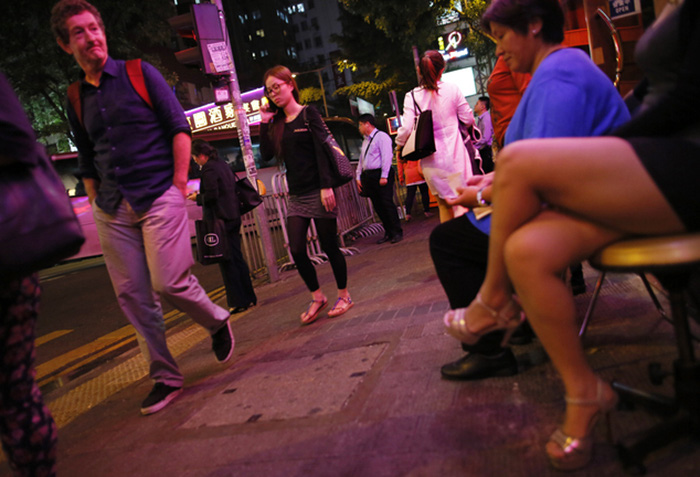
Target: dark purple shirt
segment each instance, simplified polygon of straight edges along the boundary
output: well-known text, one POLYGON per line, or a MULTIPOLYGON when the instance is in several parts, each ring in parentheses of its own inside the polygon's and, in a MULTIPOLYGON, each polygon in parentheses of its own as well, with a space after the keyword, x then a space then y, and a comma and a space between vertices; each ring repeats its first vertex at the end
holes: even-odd
POLYGON ((169 86, 158 71, 150 64, 142 61, 142 68, 147 89, 154 107, 150 108, 134 89, 127 74, 124 61, 114 60, 110 57, 107 61, 98 88, 81 79, 81 99, 83 114, 84 128, 80 124, 69 103, 67 109, 70 122, 79 152, 78 160, 82 177, 100 180, 96 202, 106 213, 114 214, 123 197, 136 212, 144 212, 173 184, 174 164, 171 139, 179 132, 191 132, 182 108, 169 86))

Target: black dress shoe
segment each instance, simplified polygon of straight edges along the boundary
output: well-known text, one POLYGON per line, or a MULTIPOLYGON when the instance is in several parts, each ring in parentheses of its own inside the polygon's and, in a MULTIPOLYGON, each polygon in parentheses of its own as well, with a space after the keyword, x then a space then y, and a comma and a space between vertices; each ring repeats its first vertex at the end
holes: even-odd
POLYGON ((390 242, 393 244, 400 242, 403 238, 403 234, 399 234, 397 235, 396 235, 392 238, 391 238, 390 242))
POLYGON ((511 336, 509 342, 510 345, 525 345, 531 343, 536 336, 528 321, 526 319, 515 332, 511 336))
POLYGON ((492 356, 474 353, 469 353, 457 361, 442 366, 441 373, 444 378, 458 380, 475 380, 493 377, 503 377, 515 375, 518 371, 517 362, 511 350, 505 349, 499 354, 492 356))
POLYGON ((387 235, 384 235, 381 239, 377 240, 376 244, 382 244, 392 239, 387 235))
POLYGON ((229 308, 230 315, 237 314, 247 311, 250 308, 256 306, 256 303, 251 303, 247 306, 240 306, 232 308, 229 308))

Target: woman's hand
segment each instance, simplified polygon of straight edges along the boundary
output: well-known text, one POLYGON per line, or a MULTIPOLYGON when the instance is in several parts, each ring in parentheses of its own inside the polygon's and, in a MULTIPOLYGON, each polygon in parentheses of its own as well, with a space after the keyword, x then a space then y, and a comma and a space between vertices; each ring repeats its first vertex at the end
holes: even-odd
POLYGON ((458 205, 469 208, 480 207, 476 199, 477 192, 481 187, 474 187, 468 186, 466 187, 458 187, 456 191, 458 195, 457 197, 451 199, 449 198, 444 199, 447 204, 451 206, 458 205))
POLYGON ((261 118, 261 122, 265 123, 269 123, 272 119, 274 117, 275 113, 270 111, 269 104, 266 103, 261 106, 260 110, 261 118))
POLYGON ((478 189, 490 186, 493 182, 494 172, 489 173, 484 175, 474 175, 467 180, 467 186, 474 187, 478 189))
POLYGON ((332 211, 336 206, 336 202, 334 192, 332 188, 321 189, 321 200, 324 207, 328 212, 332 211))
POLYGON ((197 196, 197 192, 191 192, 185 197, 188 199, 194 201, 196 201, 197 196))

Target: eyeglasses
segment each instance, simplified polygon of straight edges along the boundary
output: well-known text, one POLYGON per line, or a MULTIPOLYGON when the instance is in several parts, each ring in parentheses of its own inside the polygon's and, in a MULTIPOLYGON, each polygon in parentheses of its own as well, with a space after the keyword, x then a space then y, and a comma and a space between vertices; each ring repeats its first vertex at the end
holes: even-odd
POLYGON ((268 94, 273 93, 279 93, 280 90, 282 85, 287 83, 274 83, 270 86, 265 88, 265 92, 268 94))

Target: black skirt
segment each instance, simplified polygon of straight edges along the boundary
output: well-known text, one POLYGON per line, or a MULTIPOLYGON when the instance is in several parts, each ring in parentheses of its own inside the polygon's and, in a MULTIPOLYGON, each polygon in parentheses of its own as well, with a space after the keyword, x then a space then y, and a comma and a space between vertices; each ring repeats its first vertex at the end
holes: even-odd
POLYGON ((627 138, 643 165, 686 227, 691 232, 700 231, 700 144, 690 140, 678 138, 659 137, 657 138, 627 138))

